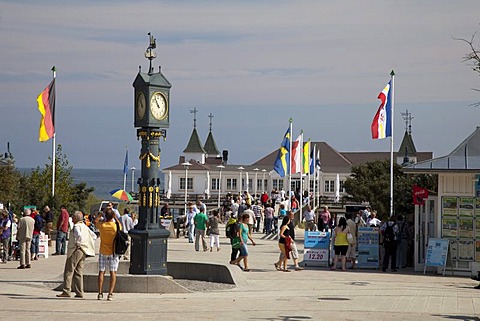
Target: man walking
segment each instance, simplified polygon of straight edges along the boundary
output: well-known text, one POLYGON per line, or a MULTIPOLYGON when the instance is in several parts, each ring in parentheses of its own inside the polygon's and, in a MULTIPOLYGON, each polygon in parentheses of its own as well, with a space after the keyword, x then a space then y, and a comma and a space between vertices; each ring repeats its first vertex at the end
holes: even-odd
POLYGON ((20 266, 17 268, 20 269, 31 268, 30 262, 30 258, 31 254, 30 251, 31 245, 31 241, 33 236, 34 224, 34 220, 31 216, 31 210, 27 208, 24 212, 22 217, 19 221, 17 231, 17 235, 16 237, 19 243, 20 247, 20 266))
POLYGON ((64 280, 62 293, 58 294, 57 297, 70 297, 71 289, 76 293, 75 298, 83 298, 84 293, 83 290, 83 269, 86 256, 95 256, 95 251, 93 233, 83 222, 83 213, 79 211, 76 211, 73 216, 72 221, 73 219, 74 226, 70 233, 67 251, 67 257, 64 269, 64 280))
POLYGON ((200 239, 201 239, 203 250, 206 251, 208 250, 207 244, 205 238, 206 222, 207 224, 208 219, 207 215, 203 212, 205 211, 205 206, 200 206, 200 213, 199 213, 194 216, 195 232, 195 250, 199 252, 200 244, 199 245, 200 239))
POLYGON ((64 205, 61 208, 61 212, 60 216, 57 221, 57 227, 56 248, 56 252, 51 255, 65 255, 67 234, 69 226, 69 214, 64 205))

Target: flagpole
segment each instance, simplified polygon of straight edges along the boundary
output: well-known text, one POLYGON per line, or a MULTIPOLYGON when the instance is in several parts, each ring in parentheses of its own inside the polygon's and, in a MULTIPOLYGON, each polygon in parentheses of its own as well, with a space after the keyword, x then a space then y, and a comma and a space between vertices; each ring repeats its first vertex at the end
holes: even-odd
POLYGON ((124 162, 124 174, 123 189, 125 192, 126 188, 127 173, 128 169, 128 146, 126 146, 126 154, 124 162))
MULTIPOLYGON (((314 145, 313 148, 313 187, 313 196, 312 209, 315 209, 316 203, 316 145, 314 145)), ((310 182, 310 177, 309 179, 309 184, 310 182)), ((310 171, 309 172, 310 174, 310 171)))
MULTIPOLYGON (((52 139, 52 200, 55 195, 55 181, 56 163, 56 152, 55 154, 56 148, 56 128, 54 127, 55 128, 52 139)), ((52 70, 53 74, 53 78, 55 81, 56 75, 56 68, 54 65, 51 70, 52 70)), ((53 114, 52 116, 53 120, 53 125, 54 123, 55 115, 53 114)))
POLYGON ((390 217, 394 216, 393 215, 393 192, 394 188, 393 181, 393 173, 394 159, 393 155, 394 147, 394 86, 394 78, 395 74, 393 70, 390 72, 391 78, 391 131, 390 158, 390 217))
POLYGON ((288 205, 288 210, 291 210, 291 174, 292 158, 291 160, 292 153, 293 125, 293 119, 291 118, 289 119, 290 125, 290 130, 289 149, 289 153, 288 158, 289 156, 288 181, 288 190, 287 188, 289 203, 288 201, 289 207, 288 205))

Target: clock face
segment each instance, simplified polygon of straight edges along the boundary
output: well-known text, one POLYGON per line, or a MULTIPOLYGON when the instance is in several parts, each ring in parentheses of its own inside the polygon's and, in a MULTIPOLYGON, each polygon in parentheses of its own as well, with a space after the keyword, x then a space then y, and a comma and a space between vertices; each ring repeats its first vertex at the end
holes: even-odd
POLYGON ((156 92, 152 94, 150 102, 150 107, 151 113, 154 118, 158 120, 160 120, 164 119, 167 115, 168 108, 167 103, 165 96, 161 93, 160 92, 156 92))
POLYGON ((139 119, 143 119, 145 115, 146 109, 146 100, 145 96, 143 92, 141 92, 137 95, 136 104, 136 110, 137 116, 139 119))

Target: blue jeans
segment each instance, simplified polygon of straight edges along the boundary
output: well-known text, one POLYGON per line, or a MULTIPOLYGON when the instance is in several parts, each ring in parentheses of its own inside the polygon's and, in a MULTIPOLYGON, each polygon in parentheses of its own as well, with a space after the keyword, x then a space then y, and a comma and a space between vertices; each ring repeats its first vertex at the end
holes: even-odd
POLYGON ((31 247, 31 255, 38 255, 39 249, 39 238, 40 234, 34 234, 32 238, 31 247))
POLYGON ((264 221, 265 226, 266 234, 270 234, 272 230, 272 218, 265 218, 265 223, 264 221))
POLYGON ((56 244, 56 253, 59 254, 64 255, 66 250, 66 233, 62 231, 57 231, 56 244))
POLYGON ((190 223, 188 227, 188 238, 190 243, 193 243, 194 242, 195 226, 193 223, 190 223))

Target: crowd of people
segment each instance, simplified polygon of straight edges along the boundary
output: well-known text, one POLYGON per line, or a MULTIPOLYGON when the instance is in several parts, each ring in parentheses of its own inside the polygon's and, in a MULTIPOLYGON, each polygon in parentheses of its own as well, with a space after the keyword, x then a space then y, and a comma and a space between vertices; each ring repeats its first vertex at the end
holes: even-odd
MULTIPOLYGON (((393 216, 384 222, 378 219, 376 212, 367 207, 357 213, 348 213, 340 215, 330 213, 328 206, 324 206, 316 214, 310 204, 308 195, 297 195, 274 190, 270 195, 265 192, 260 195, 251 196, 248 190, 238 195, 227 195, 220 209, 207 211, 207 206, 200 201, 188 204, 186 213, 176 219, 177 239, 182 232, 196 251, 220 251, 221 224, 225 224, 225 235, 229 239, 231 250, 229 263, 237 265, 245 272, 250 271, 248 243, 255 247, 254 233, 264 234, 260 237, 278 238, 279 257, 274 266, 276 270, 286 272, 304 270, 299 264, 299 256, 295 239, 295 219, 302 221, 306 231, 331 232, 334 255, 330 268, 335 271, 340 261, 341 270, 356 269, 358 228, 363 226, 378 227, 380 232, 381 258, 381 267, 384 272, 389 268, 393 272, 406 267, 409 263, 408 255, 412 242, 411 225, 407 223, 402 215, 393 216), (296 210, 299 210, 297 197, 303 197, 306 205, 303 212, 296 217, 296 210), (293 260, 293 267, 289 268, 289 259, 293 260)), ((57 297, 70 297, 73 291, 78 299, 83 297, 83 267, 86 257, 95 255, 94 239, 100 236, 98 287, 97 299, 103 299, 103 287, 105 271, 110 272, 107 300, 112 300, 116 282, 116 275, 120 259, 128 260, 130 256, 129 249, 123 256, 115 254, 113 242, 118 228, 128 233, 138 222, 135 213, 131 213, 127 207, 121 216, 110 201, 104 211, 89 216, 77 210, 71 216, 63 205, 55 224, 56 231, 55 252, 51 255, 65 255, 63 291, 57 297)), ((48 246, 53 248, 52 235, 54 228, 54 216, 50 207, 46 206, 39 212, 34 208, 25 208, 20 218, 5 209, 0 209, 0 262, 5 263, 11 260, 20 260, 19 269, 32 269, 32 262, 39 259, 39 236, 44 233, 48 241, 48 246)), ((173 218, 167 202, 161 209, 161 218, 173 218)))

